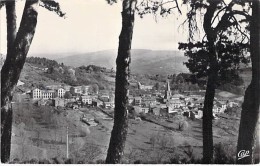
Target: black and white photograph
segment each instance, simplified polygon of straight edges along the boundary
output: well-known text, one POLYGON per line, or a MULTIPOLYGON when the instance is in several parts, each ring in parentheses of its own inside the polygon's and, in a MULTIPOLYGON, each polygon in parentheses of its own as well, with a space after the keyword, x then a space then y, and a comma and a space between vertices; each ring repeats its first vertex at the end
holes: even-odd
POLYGON ((0 50, 1 88, 1 164, 155 164, 259 164, 260 152, 259 142, 260 68, 260 0, 0 0, 0 50))

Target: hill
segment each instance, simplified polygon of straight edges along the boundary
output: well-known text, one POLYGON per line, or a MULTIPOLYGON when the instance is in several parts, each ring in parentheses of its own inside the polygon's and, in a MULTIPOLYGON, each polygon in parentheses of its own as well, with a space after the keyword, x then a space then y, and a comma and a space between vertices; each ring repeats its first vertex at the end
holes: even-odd
POLYGON ((30 90, 30 89, 38 87, 39 88, 45 87, 47 85, 70 85, 74 86, 83 85, 98 85, 100 90, 105 89, 114 89, 114 72, 105 68, 93 65, 87 66, 88 67, 82 66, 75 68, 59 64, 55 61, 43 58, 35 58, 29 57, 26 61, 19 79, 21 81, 25 84, 17 89, 22 91, 22 92, 30 90), (54 66, 46 67, 50 64, 57 64, 54 66))
MULTIPOLYGON (((187 61, 187 57, 184 56, 182 52, 178 51, 166 50, 153 50, 137 49, 132 50, 132 54, 131 65, 130 63, 132 73, 145 74, 161 74, 165 75, 168 74, 181 73, 185 73, 189 71, 184 64, 183 66, 183 62, 187 61)), ((104 50, 106 51, 101 51, 82 54, 77 54, 61 58, 56 59, 57 62, 62 63, 69 66, 78 67, 83 65, 87 66, 93 64, 111 69, 111 67, 115 69, 116 65, 117 50, 104 50)))

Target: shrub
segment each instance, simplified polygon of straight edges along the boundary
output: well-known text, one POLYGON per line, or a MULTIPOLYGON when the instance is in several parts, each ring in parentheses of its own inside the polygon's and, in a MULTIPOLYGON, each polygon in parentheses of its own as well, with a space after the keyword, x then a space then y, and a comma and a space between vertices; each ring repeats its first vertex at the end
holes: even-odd
POLYGON ((32 164, 38 164, 40 162, 36 159, 34 158, 30 160, 29 163, 32 164))
POLYGON ((214 163, 217 164, 234 164, 235 162, 236 150, 233 146, 228 144, 219 143, 214 145, 214 163))
POLYGON ((51 162, 49 160, 45 159, 41 160, 39 160, 39 164, 50 164, 51 162))
POLYGON ((179 130, 182 131, 187 130, 187 129, 189 126, 187 121, 180 121, 179 124, 179 130))
POLYGON ((105 160, 100 159, 96 161, 96 164, 105 164, 105 160))

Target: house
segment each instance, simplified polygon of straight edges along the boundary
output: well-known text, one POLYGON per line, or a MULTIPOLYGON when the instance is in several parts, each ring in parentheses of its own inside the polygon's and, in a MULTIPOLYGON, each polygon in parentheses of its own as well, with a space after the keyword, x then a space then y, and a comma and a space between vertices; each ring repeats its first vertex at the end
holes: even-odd
POLYGON ((83 103, 89 105, 93 104, 92 103, 92 99, 91 96, 81 96, 80 99, 82 102, 83 103))
POLYGON ((142 98, 140 97, 135 97, 134 100, 134 104, 137 105, 141 105, 142 101, 142 98))
POLYGON ((151 111, 154 115, 159 116, 160 114, 160 112, 161 108, 157 107, 155 107, 151 109, 151 111))
POLYGON ((185 102, 181 100, 177 99, 179 100, 170 100, 165 104, 168 106, 170 106, 174 108, 174 109, 179 108, 183 106, 185 106, 185 102))
POLYGON ((223 100, 221 100, 217 102, 221 105, 221 106, 223 113, 227 108, 227 101, 223 100))
POLYGON ((184 95, 180 94, 175 94, 171 96, 171 100, 180 100, 178 99, 182 98, 184 99, 184 95))
POLYGON ((153 97, 143 97, 142 100, 142 104, 146 106, 147 107, 151 107, 156 105, 156 99, 153 97))
POLYGON ((138 89, 145 90, 149 90, 153 89, 153 85, 142 85, 139 81, 138 83, 138 89))
POLYGON ((19 80, 18 81, 18 82, 16 86, 20 86, 24 85, 24 82, 23 82, 19 80))
POLYGON ((140 114, 141 113, 148 113, 149 112, 149 108, 148 107, 134 106, 133 107, 136 113, 140 114))
POLYGON ((88 94, 90 87, 91 86, 83 86, 81 87, 82 91, 82 94, 88 94))
POLYGON ((238 107, 239 105, 237 102, 231 101, 229 102, 228 102, 227 106, 230 107, 238 107))
POLYGON ((54 106, 57 107, 65 107, 65 100, 64 99, 56 98, 54 100, 54 106))
POLYGON ((201 110, 197 110, 199 111, 194 111, 195 115, 196 120, 197 119, 201 119, 203 116, 203 111, 201 110))
POLYGON ((109 95, 104 94, 100 96, 99 95, 99 100, 103 101, 104 102, 109 102, 110 97, 109 96, 109 95))
POLYGON ((106 108, 114 108, 115 106, 114 102, 103 102, 103 107, 106 108))
POLYGON ((74 89, 74 93, 81 94, 82 94, 82 86, 75 86, 74 89))
POLYGON ((103 102, 97 99, 93 100, 95 99, 92 100, 92 105, 94 106, 98 106, 96 107, 101 106, 103 105, 103 102))
POLYGON ((176 108, 169 106, 168 108, 167 106, 167 111, 169 114, 173 113, 177 113, 178 114, 182 113, 182 109, 178 108, 176 108))
POLYGON ((130 95, 128 97, 128 102, 131 106, 134 102, 134 97, 130 95))

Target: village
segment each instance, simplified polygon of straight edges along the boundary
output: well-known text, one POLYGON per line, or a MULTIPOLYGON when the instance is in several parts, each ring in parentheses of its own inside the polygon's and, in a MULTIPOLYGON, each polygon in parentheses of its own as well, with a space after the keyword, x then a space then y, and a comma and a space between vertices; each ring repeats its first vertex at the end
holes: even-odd
MULTIPOLYGON (((128 97, 128 108, 130 112, 136 115, 145 114, 152 114, 159 117, 162 116, 169 116, 182 115, 192 119, 201 119, 203 115, 204 90, 194 91, 187 91, 180 93, 177 91, 172 91, 168 80, 163 90, 155 90, 152 85, 143 85, 139 82, 136 83, 138 89, 135 89, 146 93, 142 94, 134 94, 130 89, 130 94, 128 97)), ((25 93, 21 94, 16 94, 15 99, 16 101, 20 102, 24 100, 30 100, 39 106, 43 106, 47 105, 62 108, 66 108, 77 109, 85 107, 97 107, 103 110, 104 112, 109 113, 113 116, 113 110, 115 106, 114 99, 114 95, 111 91, 107 90, 97 90, 93 91, 91 85, 76 86, 60 85, 48 85, 44 88, 35 88, 25 93)), ((214 99, 213 114, 214 118, 217 118, 217 114, 224 113, 227 108, 238 107, 239 103, 235 101, 224 99, 219 99, 215 97, 214 99)))

